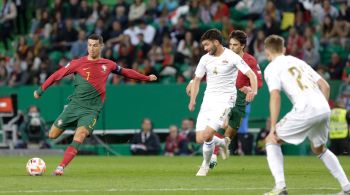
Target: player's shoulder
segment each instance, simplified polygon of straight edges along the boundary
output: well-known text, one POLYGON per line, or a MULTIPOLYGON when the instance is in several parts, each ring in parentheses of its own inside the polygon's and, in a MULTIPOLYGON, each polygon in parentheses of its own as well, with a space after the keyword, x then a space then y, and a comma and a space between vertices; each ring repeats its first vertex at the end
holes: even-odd
POLYGON ((237 54, 231 50, 225 47, 223 48, 225 48, 224 53, 226 56, 232 56, 232 55, 236 57, 239 55, 237 54))
POLYGON ((257 61, 256 58, 248 53, 244 53, 243 58, 244 61, 250 66, 255 66, 257 65, 257 61))
POLYGON ((109 59, 103 58, 101 58, 100 61, 101 63, 109 65, 113 65, 113 66, 117 63, 109 59))
POLYGON ((209 54, 210 53, 205 53, 207 54, 202 55, 200 59, 200 63, 199 61, 200 64, 205 64, 213 58, 214 57, 209 54))

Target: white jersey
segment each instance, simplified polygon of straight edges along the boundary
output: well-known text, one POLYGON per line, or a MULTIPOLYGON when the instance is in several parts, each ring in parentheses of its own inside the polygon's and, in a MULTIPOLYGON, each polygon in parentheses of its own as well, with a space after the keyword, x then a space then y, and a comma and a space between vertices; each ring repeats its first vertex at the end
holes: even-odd
POLYGON ((200 61, 197 67, 195 72, 195 76, 201 78, 206 74, 207 76, 207 85, 206 89, 205 94, 217 95, 228 94, 236 94, 236 81, 237 75, 239 70, 244 74, 251 69, 244 61, 241 57, 229 49, 224 48, 224 52, 219 56, 213 56, 208 53, 201 57, 200 61))
MULTIPOLYGON (((321 79, 320 75, 313 70, 308 64, 301 60, 295 57, 291 56, 286 56, 282 55, 277 57, 271 62, 269 64, 265 70, 265 79, 268 86, 270 92, 275 89, 280 90, 284 90, 286 94, 292 103, 295 108, 303 108, 307 106, 311 107, 318 108, 317 110, 329 111, 329 106, 327 101, 317 84, 317 80, 321 79)), ((322 114, 321 112, 316 114, 322 114)))

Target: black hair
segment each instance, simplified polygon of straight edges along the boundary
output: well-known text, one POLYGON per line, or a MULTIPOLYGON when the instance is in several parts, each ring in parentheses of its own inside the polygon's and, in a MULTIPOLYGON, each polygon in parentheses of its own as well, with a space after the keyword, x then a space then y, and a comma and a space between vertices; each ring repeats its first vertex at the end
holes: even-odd
POLYGON ((101 35, 97 34, 92 34, 87 38, 93 40, 98 40, 100 44, 103 44, 103 37, 101 35))
POLYGON ((232 32, 231 32, 229 36, 229 39, 233 39, 231 38, 238 40, 236 41, 240 42, 241 45, 246 45, 247 41, 247 36, 245 32, 240 30, 236 30, 232 32))
POLYGON ((221 45, 222 43, 222 38, 223 40, 221 33, 218 29, 211 29, 207 31, 202 35, 202 36, 200 40, 200 42, 205 41, 203 40, 208 40, 212 41, 217 40, 221 45))

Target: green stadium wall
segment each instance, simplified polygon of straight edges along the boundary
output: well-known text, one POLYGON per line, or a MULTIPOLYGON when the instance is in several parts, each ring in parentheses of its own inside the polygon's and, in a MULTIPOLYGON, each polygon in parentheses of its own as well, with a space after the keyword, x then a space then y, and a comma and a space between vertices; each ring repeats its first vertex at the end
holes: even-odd
MULTIPOLYGON (((101 113, 96 129, 134 129, 139 128, 142 118, 149 117, 154 123, 154 128, 168 128, 170 124, 174 124, 181 125, 181 120, 185 117, 191 117, 196 118, 199 110, 205 87, 205 84, 201 85, 200 92, 197 99, 196 112, 188 112, 188 105, 189 99, 185 92, 185 84, 141 84, 139 85, 108 85, 104 109, 101 113)), ((37 100, 33 98, 33 91, 38 87, 34 86, 26 86, 13 88, 5 87, 0 87, 0 96, 12 94, 17 94, 18 98, 18 108, 25 112, 30 105, 37 105, 41 110, 42 115, 48 123, 53 122, 60 113, 67 102, 67 98, 73 91, 73 86, 67 85, 51 86, 44 94, 41 99, 37 100)), ((269 115, 269 93, 265 83, 263 87, 259 92, 252 104, 250 116, 250 128, 259 128, 264 126, 266 117, 269 115)), ((281 116, 283 116, 292 106, 284 95, 282 97, 281 116)), ((331 98, 334 99, 338 93, 340 81, 331 81, 331 98)))

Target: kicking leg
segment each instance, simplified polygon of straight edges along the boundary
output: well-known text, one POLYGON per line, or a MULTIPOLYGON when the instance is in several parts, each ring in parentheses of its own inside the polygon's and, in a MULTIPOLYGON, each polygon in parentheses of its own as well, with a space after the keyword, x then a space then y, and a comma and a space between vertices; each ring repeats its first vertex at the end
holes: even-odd
POLYGON ((74 135, 74 137, 72 142, 70 146, 68 146, 64 153, 63 159, 62 160, 58 167, 56 169, 54 173, 54 175, 63 175, 63 169, 74 159, 78 152, 80 144, 83 143, 84 139, 89 135, 89 132, 87 128, 83 126, 79 127, 78 127, 74 135))

